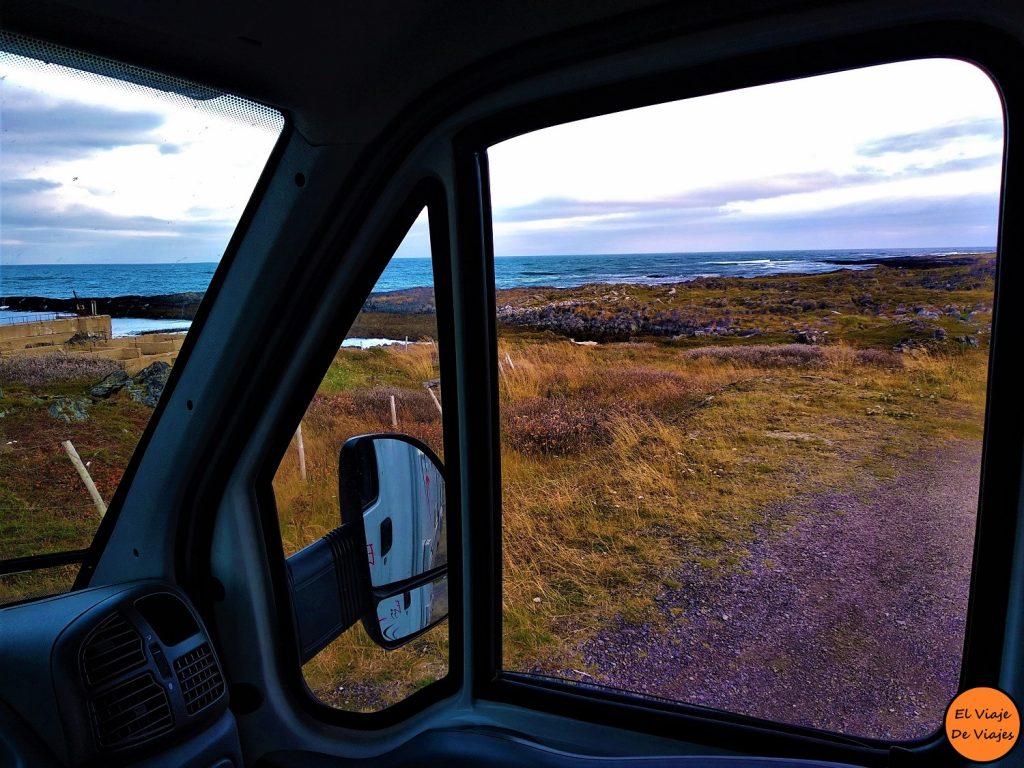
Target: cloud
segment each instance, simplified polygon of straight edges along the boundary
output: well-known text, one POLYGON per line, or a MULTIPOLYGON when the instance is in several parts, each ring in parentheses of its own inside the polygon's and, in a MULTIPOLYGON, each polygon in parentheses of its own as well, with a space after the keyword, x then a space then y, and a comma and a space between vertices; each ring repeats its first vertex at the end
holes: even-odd
POLYGON ((924 165, 916 164, 908 166, 897 178, 903 178, 939 175, 939 174, 972 171, 999 165, 1002 161, 1002 157, 999 153, 975 157, 957 158, 943 161, 930 165, 924 165))
POLYGON ((40 206, 38 200, 27 195, 5 195, 0 200, 5 245, 3 260, 5 264, 66 262, 73 263, 119 262, 130 263, 169 261, 218 261, 234 227, 232 221, 165 219, 149 216, 122 216, 85 205, 51 208, 40 206))
POLYGON ((834 173, 824 171, 812 173, 791 174, 708 187, 679 195, 649 200, 579 200, 568 198, 547 198, 521 206, 494 210, 494 221, 517 222, 640 213, 660 210, 713 209, 723 207, 731 203, 763 199, 844 186, 854 180, 867 180, 871 174, 858 174, 844 179, 834 173))
POLYGON ((881 198, 822 211, 761 214, 742 214, 715 208, 637 211, 628 217, 599 219, 546 229, 522 229, 515 224, 495 225, 495 254, 500 255, 594 254, 660 252, 824 249, 874 247, 948 246, 989 246, 995 244, 999 193, 920 199, 881 198))
POLYGON ((42 192, 60 188, 62 185, 58 182, 40 178, 20 178, 0 181, 0 194, 8 196, 13 195, 34 195, 42 192))
MULTIPOLYGON (((0 181, 0 217, 4 239, 3 260, 4 264, 61 262, 72 263, 172 261, 217 261, 234 228, 234 222, 215 218, 216 211, 207 210, 205 220, 195 221, 190 214, 173 220, 143 215, 120 215, 85 204, 70 204, 59 190, 66 185, 47 176, 50 164, 76 160, 128 146, 152 146, 164 155, 178 154, 186 147, 166 141, 160 131, 166 118, 156 111, 120 110, 107 106, 50 98, 34 92, 11 88, 4 90, 3 115, 3 166, 0 181)), ((91 194, 107 197, 117 193, 104 188, 86 188, 91 194)))
POLYGON ((63 100, 56 101, 31 93, 15 91, 10 95, 5 95, 4 114, 4 134, 5 150, 29 147, 44 149, 49 157, 75 156, 98 149, 108 149, 129 145, 158 143, 151 133, 164 123, 164 117, 156 112, 122 111, 105 106, 63 100))
POLYGON ((153 145, 161 149, 166 146, 157 131, 165 122, 164 116, 156 112, 116 110, 110 107, 65 100, 48 99, 36 93, 12 89, 4 92, 3 115, 3 147, 6 175, 25 173, 40 164, 77 159, 124 146, 153 145))
POLYGON ((801 194, 815 193, 960 172, 967 172, 995 166, 1001 163, 1001 154, 990 154, 977 157, 946 160, 927 165, 921 164, 910 165, 897 172, 885 172, 865 166, 852 173, 840 174, 824 171, 780 175, 713 186, 668 197, 645 200, 583 200, 561 197, 546 198, 520 206, 495 209, 493 215, 495 223, 553 225, 558 223, 596 228, 629 226, 625 220, 653 222, 658 220, 709 219, 726 214, 731 205, 801 194))
POLYGON ((857 154, 867 157, 877 157, 888 154, 940 149, 953 141, 966 138, 980 138, 995 141, 1003 138, 1003 120, 998 118, 978 118, 970 120, 960 121, 912 133, 896 134, 866 142, 858 148, 857 154))

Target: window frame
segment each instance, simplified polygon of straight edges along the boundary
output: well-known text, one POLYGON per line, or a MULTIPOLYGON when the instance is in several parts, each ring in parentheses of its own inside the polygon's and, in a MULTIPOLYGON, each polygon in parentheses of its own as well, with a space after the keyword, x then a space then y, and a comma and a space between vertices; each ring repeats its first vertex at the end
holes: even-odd
POLYGON ((960 683, 961 689, 997 681, 1003 653, 1014 546, 1024 419, 1013 392, 1013 362, 1008 342, 1024 330, 1010 303, 1024 285, 1022 268, 1000 254, 1017 252, 1024 236, 1009 211, 1016 210, 1009 192, 1024 173, 1011 150, 1020 131, 1012 117, 1024 111, 1024 89, 1015 72, 1023 47, 1000 30, 974 23, 958 24, 950 22, 911 23, 901 28, 853 34, 690 67, 678 71, 542 99, 501 111, 462 131, 456 139, 456 167, 461 170, 462 203, 468 212, 460 217, 459 248, 464 256, 481 258, 488 281, 485 311, 486 349, 478 349, 486 395, 466 407, 480 415, 491 413, 489 441, 472 437, 477 449, 485 450, 487 478, 466 501, 472 509, 489 509, 492 515, 471 528, 469 544, 474 555, 470 573, 471 609, 475 617, 473 696, 555 714, 573 713, 576 718, 603 725, 630 723, 635 730, 729 749, 741 741, 757 754, 805 756, 886 765, 891 751, 943 757, 953 754, 941 728, 918 740, 894 743, 785 724, 695 706, 502 670, 501 477, 497 422, 498 390, 493 247, 486 152, 495 143, 557 124, 643 106, 845 70, 921 58, 954 58, 973 64, 989 75, 1001 98, 1004 115, 1004 148, 996 282, 977 523, 960 683))
POLYGON ((262 530, 277 609, 278 661, 282 679, 299 708, 322 722, 363 730, 380 730, 397 724, 461 689, 463 678, 462 578, 460 558, 448 560, 449 605, 448 626, 449 637, 448 674, 390 706, 374 712, 359 712, 337 709, 320 700, 306 683, 300 660, 300 650, 291 608, 292 604, 273 482, 278 466, 290 446, 294 432, 362 306, 418 215, 427 210, 436 309, 440 379, 451 383, 442 389, 442 435, 445 457, 445 485, 449 522, 447 527, 449 552, 462 552, 461 529, 451 512, 461 509, 459 488, 460 472, 458 457, 458 414, 454 391, 454 324, 451 306, 451 243, 447 200, 443 184, 437 178, 423 177, 389 218, 389 222, 361 266, 349 296, 361 298, 334 307, 330 337, 321 340, 317 354, 304 364, 301 381, 277 423, 255 484, 255 502, 262 530))

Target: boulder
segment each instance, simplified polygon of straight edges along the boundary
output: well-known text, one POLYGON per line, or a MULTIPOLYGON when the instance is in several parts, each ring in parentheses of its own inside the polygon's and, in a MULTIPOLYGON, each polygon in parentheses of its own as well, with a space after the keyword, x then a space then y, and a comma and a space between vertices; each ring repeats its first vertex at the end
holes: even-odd
POLYGON ((165 362, 154 362, 130 379, 125 388, 133 400, 149 407, 156 407, 170 374, 171 366, 165 362))
POLYGON ((90 404, 88 400, 83 400, 63 397, 59 397, 48 407, 48 412, 51 417, 66 423, 86 421, 89 417, 87 409, 90 404))
POLYGON ((97 384, 90 388, 89 393, 94 397, 105 398, 115 394, 123 388, 131 381, 131 377, 123 370, 117 370, 108 375, 97 384))
POLYGON ((803 344, 817 344, 819 341, 819 337, 816 331, 812 330, 796 330, 791 332, 796 343, 803 344))

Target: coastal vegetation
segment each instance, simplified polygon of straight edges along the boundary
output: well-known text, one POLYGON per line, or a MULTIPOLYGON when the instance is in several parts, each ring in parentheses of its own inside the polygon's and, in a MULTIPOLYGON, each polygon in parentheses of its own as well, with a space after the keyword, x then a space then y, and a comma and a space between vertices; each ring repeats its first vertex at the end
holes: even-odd
MULTIPOLYGON (((676 574, 686 565, 724 574, 745 570, 748 545, 757 537, 783 535, 798 513, 786 503, 798 496, 838 486, 856 493, 899 474, 925 447, 954 440, 981 447, 995 270, 995 256, 982 254, 862 270, 755 278, 706 278, 668 285, 590 285, 567 289, 527 288, 498 291, 502 476, 503 653, 506 669, 561 674, 568 669, 599 683, 604 670, 580 654, 581 643, 616 621, 656 628, 666 617, 658 595, 680 588, 676 574)), ((423 290, 372 296, 349 334, 421 342, 373 349, 339 349, 302 421, 306 477, 301 477, 296 449, 287 450, 273 483, 285 553, 293 553, 338 525, 337 454, 346 437, 391 429, 390 400, 395 399, 398 430, 423 440, 443 457, 440 415, 425 385, 439 379, 433 297, 423 290)), ((6 360, 0 368, 0 492, 3 498, 2 557, 87 545, 98 521, 59 443, 72 438, 106 498, 112 493, 151 411, 122 392, 88 404, 88 421, 55 419, 49 409, 58 398, 87 398, 101 371, 33 374, 6 360)), ((446 673, 448 628, 444 624, 397 652, 383 652, 358 628, 345 634, 305 667, 307 682, 324 700, 346 708, 377 709, 446 673)))
MULTIPOLYGON (((670 286, 593 285, 572 289, 519 289, 497 292, 503 491, 503 646, 505 668, 602 681, 601 666, 580 656, 581 643, 617 620, 655 628, 665 620, 658 595, 679 588, 678 569, 688 564, 722 575, 744 569, 746 548, 757 536, 782 535, 795 516, 786 501, 834 486, 862 492, 900 473, 924 447, 955 439, 980 448, 994 279, 994 256, 947 257, 924 264, 803 276, 695 280, 670 286)), ((391 430, 388 398, 395 395, 400 429, 441 450, 440 418, 422 384, 439 376, 432 343, 367 351, 339 350, 303 423, 309 472, 321 474, 321 482, 300 482, 295 451, 287 453, 274 482, 286 551, 294 551, 338 523, 333 485, 337 446, 350 434, 391 430)), ((308 665, 307 681, 326 700, 347 708, 377 708, 432 680, 447 667, 447 629, 442 627, 398 652, 385 655, 359 630, 344 636, 308 665)), ((413 338, 434 320, 421 299, 397 293, 374 297, 355 324, 386 317, 391 338, 413 338)))

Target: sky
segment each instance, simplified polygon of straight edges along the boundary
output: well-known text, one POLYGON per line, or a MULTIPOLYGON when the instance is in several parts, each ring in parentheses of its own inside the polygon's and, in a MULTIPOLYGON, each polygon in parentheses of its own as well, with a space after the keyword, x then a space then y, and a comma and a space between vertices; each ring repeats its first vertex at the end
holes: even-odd
MULTIPOLYGON (((972 65, 948 59, 895 64, 679 101, 556 126, 503 142, 489 150, 495 247, 497 256, 995 245, 1003 134, 1001 102, 989 78, 972 65)), ((207 105, 4 54, 0 59, 0 264, 196 262, 219 261, 280 130, 226 117, 207 105)), ((422 215, 399 250, 398 257, 429 255, 426 220, 422 215)))
POLYGON ((995 245, 1003 140, 1002 106, 994 86, 982 70, 961 61, 929 60, 894 64, 736 91, 627 111, 550 128, 506 141, 489 150, 496 255, 730 251, 995 245))
POLYGON ((252 119, 229 117, 223 111, 225 98, 202 102, 4 53, 0 58, 0 264, 77 263, 218 262, 259 177, 283 125, 254 127, 252 119))

